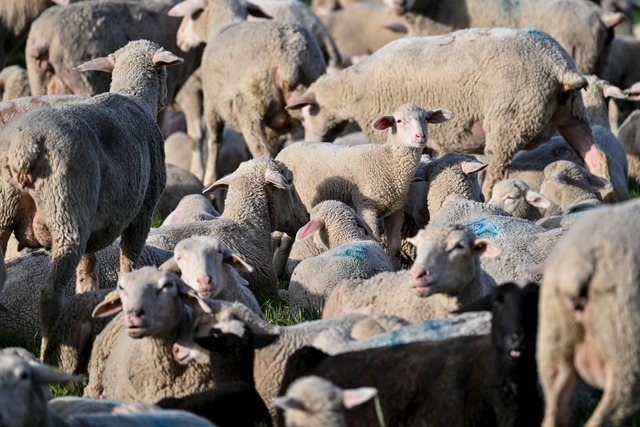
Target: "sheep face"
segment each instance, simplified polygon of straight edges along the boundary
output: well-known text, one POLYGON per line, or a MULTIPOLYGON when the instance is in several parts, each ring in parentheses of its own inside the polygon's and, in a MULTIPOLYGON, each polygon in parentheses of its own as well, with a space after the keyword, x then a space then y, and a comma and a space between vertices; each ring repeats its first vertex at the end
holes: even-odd
POLYGON ((209 21, 207 4, 207 0, 186 0, 174 6, 169 12, 169 16, 180 17, 184 17, 177 32, 177 45, 182 51, 187 52, 203 43, 207 40, 208 22, 209 21))
POLYGON ((427 123, 442 123, 447 121, 453 117, 453 113, 448 110, 439 109, 435 110, 425 110, 413 104, 403 104, 391 115, 380 116, 373 124, 374 129, 379 130, 383 130, 391 128, 391 135, 397 135, 394 140, 399 140, 402 144, 411 148, 423 148, 426 144, 428 136, 427 129, 427 123))
POLYGON ((479 256, 497 256, 501 251, 496 245, 485 239, 480 239, 464 226, 437 226, 433 225, 421 230, 414 238, 409 241, 417 247, 416 259, 411 270, 410 288, 420 297, 427 297, 437 293, 456 294, 480 275, 479 256))
POLYGON ((274 222, 272 225, 276 230, 284 232, 291 236, 295 236, 298 230, 308 222, 309 216, 307 211, 297 191, 293 182, 293 173, 288 169, 282 163, 278 162, 281 166, 281 171, 268 171, 265 176, 266 180, 270 185, 266 188, 269 195, 269 199, 273 202, 269 204, 270 217, 274 222))

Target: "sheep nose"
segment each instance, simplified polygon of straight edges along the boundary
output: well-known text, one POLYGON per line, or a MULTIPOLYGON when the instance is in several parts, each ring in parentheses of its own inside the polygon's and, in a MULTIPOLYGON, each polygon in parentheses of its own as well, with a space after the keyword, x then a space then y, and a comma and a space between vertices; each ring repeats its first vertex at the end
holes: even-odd
POLYGON ((145 311, 143 308, 132 308, 127 311, 127 315, 130 316, 136 317, 140 317, 147 313, 145 311))
POLYGON ((512 333, 508 338, 508 340, 509 346, 514 348, 518 346, 522 343, 523 338, 522 334, 518 333, 512 333))
POLYGON ((427 274, 425 270, 421 269, 419 270, 411 270, 410 277, 410 284, 412 285, 416 284, 420 284, 421 279, 427 274))
POLYGON ((424 142, 425 138, 425 134, 422 132, 417 132, 415 135, 417 141, 420 142, 424 142))

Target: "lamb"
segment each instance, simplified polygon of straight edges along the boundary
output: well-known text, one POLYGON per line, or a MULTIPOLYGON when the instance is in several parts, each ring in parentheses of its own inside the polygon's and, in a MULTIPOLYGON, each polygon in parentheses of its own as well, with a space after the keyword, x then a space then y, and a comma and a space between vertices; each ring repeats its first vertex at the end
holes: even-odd
POLYGON ((546 403, 543 426, 570 425, 570 403, 578 375, 589 384, 605 392, 585 426, 613 425, 624 425, 627 419, 640 409, 640 403, 637 398, 640 391, 639 349, 638 296, 638 267, 640 248, 640 234, 637 219, 640 215, 640 204, 635 200, 608 207, 603 207, 584 214, 557 244, 545 263, 543 283, 541 287, 540 318, 537 359, 541 383, 546 403))
POLYGON ((606 64, 609 42, 613 35, 613 28, 624 19, 623 14, 605 14, 599 7, 580 0, 546 1, 520 4, 519 2, 509 3, 494 2, 489 4, 481 0, 466 0, 457 4, 438 5, 436 1, 394 0, 385 0, 385 3, 408 22, 414 34, 423 36, 441 34, 465 28, 499 27, 532 28, 546 32, 557 41, 566 51, 571 53, 579 71, 585 74, 602 73, 606 64), (580 23, 572 26, 563 25, 568 21, 580 23))
POLYGON ((299 230, 296 236, 296 241, 292 246, 286 266, 286 272, 289 277, 297 265, 305 259, 319 255, 330 249, 355 240, 363 240, 363 233, 373 237, 374 234, 369 225, 349 207, 344 203, 333 200, 327 200, 317 204, 311 211, 310 220, 304 227, 299 230))
POLYGON ((27 73, 25 69, 17 65, 13 65, 2 69, 0 73, 0 91, 2 94, 2 101, 6 101, 11 99, 29 96, 31 95, 27 73))
POLYGON ((623 123, 620 127, 618 135, 621 144, 624 148, 629 168, 629 176, 639 182, 640 182, 640 112, 633 112, 623 123))
POLYGON ((430 224, 409 241, 417 248, 416 260, 410 271, 404 271, 392 273, 381 273, 367 280, 345 280, 330 294, 323 311, 323 318, 330 318, 343 313, 357 312, 370 314, 375 313, 386 313, 398 315, 414 322, 429 319, 447 317, 450 311, 455 309, 489 293, 496 284, 480 267, 480 256, 494 257, 500 254, 501 249, 486 239, 477 238, 474 233, 464 226, 450 225, 439 226, 430 224), (444 295, 432 296, 439 293, 444 295))
POLYGON ((308 215, 299 197, 293 182, 293 174, 283 163, 269 158, 258 158, 242 163, 236 172, 221 179, 209 187, 208 191, 213 191, 219 188, 229 188, 225 209, 220 218, 208 221, 168 225, 152 231, 146 243, 172 251, 180 240, 194 236, 203 235, 217 237, 227 247, 243 254, 247 262, 254 268, 254 272, 240 274, 246 279, 259 302, 278 297, 277 278, 273 262, 271 243, 271 233, 276 230, 285 232, 292 236, 308 221, 308 215))
MULTIPOLYGON (((90 58, 103 57, 125 45, 131 40, 147 39, 160 45, 173 52, 179 51, 174 38, 180 21, 165 15, 174 2, 166 0, 149 2, 119 0, 105 1, 85 1, 65 6, 58 6, 47 9, 33 24, 26 43, 25 58, 31 90, 34 95, 53 94, 73 94, 91 96, 108 91, 110 86, 108 77, 103 74, 94 72, 82 73, 73 68, 90 58)), ((167 78, 166 101, 172 101, 178 89, 200 62, 200 50, 184 54, 184 66, 171 70, 167 78)))
POLYGON ((176 207, 165 219, 161 227, 163 227, 171 224, 175 224, 198 221, 208 221, 220 217, 220 215, 214 208, 209 200, 205 196, 198 194, 191 194, 183 197, 176 207))
POLYGON ((551 208, 552 204, 548 198, 533 190, 524 182, 518 179, 506 179, 497 182, 494 187, 492 197, 488 203, 503 209, 514 216, 535 222, 535 221, 543 217, 543 213, 539 210, 551 208))
POLYGON ((240 303, 223 303, 223 307, 214 309, 215 317, 201 315, 191 335, 187 334, 174 345, 174 350, 183 364, 194 360, 199 363, 208 363, 209 359, 208 353, 196 344, 193 337, 209 335, 212 323, 221 318, 241 321, 255 334, 279 335, 279 339, 272 344, 256 351, 254 369, 256 388, 269 409, 274 414, 273 402, 284 372, 285 364, 290 355, 303 346, 310 345, 316 337, 326 329, 331 328, 348 331, 358 322, 366 319, 370 319, 356 334, 357 338, 362 338, 379 333, 381 329, 389 330, 407 325, 407 321, 396 316, 380 315, 369 316, 362 314, 350 314, 325 320, 308 321, 289 326, 277 326, 269 323, 240 303))
POLYGON ((3 397, 0 403, 0 416, 7 425, 18 427, 81 427, 86 426, 99 427, 114 426, 131 427, 143 425, 147 426, 182 427, 215 427, 211 423, 201 418, 183 411, 162 411, 139 414, 124 415, 102 414, 79 414, 64 420, 55 415, 48 407, 46 394, 42 391, 47 385, 79 380, 78 378, 50 366, 29 363, 18 356, 1 353, 0 358, 0 387, 3 397))
MULTIPOLYGON (((418 426, 500 425, 539 426, 542 418, 542 402, 537 390, 537 377, 535 359, 538 300, 538 284, 529 284, 522 288, 512 282, 497 287, 492 293, 460 311, 492 311, 491 335, 485 335, 454 338, 440 342, 418 342, 344 353, 331 357, 313 348, 303 348, 289 358, 279 393, 283 392, 293 380, 306 375, 317 375, 342 387, 371 386, 379 389, 379 401, 386 425, 418 426), (423 406, 416 402, 430 402, 423 406)), ((347 422, 351 425, 376 425, 376 412, 373 405, 366 405, 347 413, 347 422)))
POLYGON ((206 0, 186 0, 173 7, 169 13, 173 16, 185 16, 178 31, 177 42, 181 49, 188 50, 203 42, 207 42, 202 59, 202 71, 208 78, 203 80, 205 122, 208 132, 208 157, 204 183, 209 186, 217 177, 216 162, 221 141, 223 125, 229 125, 242 134, 253 157, 266 156, 275 156, 281 147, 277 137, 286 133, 295 127, 299 115, 295 113, 290 114, 284 107, 290 99, 300 94, 325 71, 326 65, 319 47, 307 30, 295 24, 277 21, 246 22, 246 11, 237 0, 214 1, 206 0), (220 53, 221 46, 230 46, 227 54, 220 53), (250 66, 246 66, 246 56, 252 60, 250 66))
POLYGON ((182 367, 173 359, 171 350, 173 343, 183 330, 193 328, 194 311, 210 312, 211 308, 189 287, 173 273, 158 270, 152 267, 144 267, 138 270, 123 274, 118 281, 118 289, 94 308, 93 317, 104 317, 121 311, 96 338, 89 363, 89 381, 83 396, 93 398, 106 397, 124 400, 137 400, 152 402, 171 396, 179 397, 211 388, 213 384, 209 367, 197 364, 182 367))
POLYGON ((183 197, 192 194, 200 194, 203 187, 201 180, 191 173, 179 167, 169 163, 165 163, 167 178, 165 188, 158 201, 153 212, 153 217, 160 218, 164 218, 170 214, 177 206, 183 197))
POLYGON ((380 131, 387 130, 385 144, 366 144, 355 146, 343 146, 326 143, 305 142, 292 145, 283 150, 277 157, 291 168, 296 178, 296 184, 303 202, 308 210, 323 200, 339 200, 350 206, 366 221, 377 236, 379 219, 383 219, 389 254, 392 265, 396 269, 400 267, 400 232, 403 216, 403 208, 408 198, 411 180, 419 163, 421 153, 428 139, 427 123, 443 123, 454 117, 451 111, 443 109, 425 110, 413 104, 403 104, 390 115, 381 116, 373 122, 373 128, 380 131))
POLYGON ((377 395, 377 389, 369 387, 343 390, 332 383, 317 376, 310 376, 298 379, 290 385, 285 396, 276 398, 274 403, 284 411, 285 423, 286 427, 346 427, 345 409, 349 409, 365 402, 377 395))
POLYGON ((51 248, 52 262, 46 282, 41 291, 41 318, 44 342, 57 316, 62 300, 62 292, 77 266, 76 290, 80 292, 97 288, 94 252, 107 246, 122 234, 120 271, 129 271, 140 254, 150 227, 152 211, 165 185, 164 158, 162 139, 155 117, 166 96, 164 66, 181 62, 180 58, 148 41, 136 41, 128 44, 107 58, 98 58, 82 65, 81 69, 95 69, 114 72, 110 92, 76 104, 53 109, 36 109, 15 118, 0 133, 1 159, 3 178, 1 193, 4 211, 0 219, 0 240, 4 248, 12 231, 22 246, 51 248), (77 144, 79 135, 83 135, 81 144, 77 144), (89 169, 77 170, 79 164, 89 169), (127 170, 126 178, 121 175, 127 170))
POLYGON ((219 239, 209 236, 196 236, 181 241, 174 247, 174 256, 160 266, 161 269, 181 274, 181 279, 204 298, 232 301, 239 301, 262 317, 261 308, 252 292, 248 288, 248 282, 240 276, 237 271, 245 271, 250 272, 254 269, 242 259, 242 255, 224 246, 219 239))
POLYGON ((475 233, 478 237, 490 239, 502 248, 502 253, 496 257, 490 258, 486 257, 481 259, 481 267, 498 283, 523 280, 532 281, 539 280, 541 276, 537 273, 530 271, 530 268, 543 262, 552 248, 563 233, 563 229, 549 230, 523 219, 514 217, 498 207, 455 197, 445 205, 430 224, 460 224, 465 225, 475 233))
MULTIPOLYGON (((195 339, 198 345, 209 351, 211 371, 215 385, 214 389, 178 398, 164 398, 157 403, 161 408, 186 410, 203 417, 222 427, 251 427, 258 425, 268 427, 272 425, 271 417, 265 404, 256 390, 253 371, 255 350, 271 345, 278 337, 277 335, 255 334, 241 322, 234 320, 222 320, 211 327, 211 335, 195 339)), ((174 357, 180 357, 180 352, 174 352, 174 357)))
POLYGON ((405 38, 391 42, 361 62, 342 71, 321 77, 301 96, 289 101, 286 108, 303 110, 305 139, 328 141, 335 137, 336 130, 349 120, 355 120, 375 143, 381 139, 365 126, 384 111, 406 99, 425 105, 446 105, 457 113, 457 119, 432 131, 429 147, 439 152, 454 151, 485 153, 489 164, 483 190, 487 197, 494 182, 507 176, 511 159, 518 150, 546 141, 557 128, 586 162, 590 171, 606 178, 610 177, 605 155, 593 142, 586 112, 577 90, 586 86, 586 79, 576 72, 572 59, 554 40, 544 33, 534 30, 494 29, 463 30, 441 36, 405 38), (492 59, 490 67, 478 67, 489 55, 492 59), (465 82, 483 90, 465 91, 465 82), (371 86, 358 83, 363 81, 371 82, 378 90, 369 90, 371 86), (408 75, 422 77, 407 80, 408 75))

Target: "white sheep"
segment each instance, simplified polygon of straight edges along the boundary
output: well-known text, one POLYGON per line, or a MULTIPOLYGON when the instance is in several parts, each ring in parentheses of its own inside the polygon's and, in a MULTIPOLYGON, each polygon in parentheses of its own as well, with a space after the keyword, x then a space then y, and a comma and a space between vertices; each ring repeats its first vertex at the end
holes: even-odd
POLYGON ((329 296, 323 311, 323 318, 330 318, 343 313, 357 312, 370 314, 377 313, 394 314, 415 322, 429 319, 447 317, 450 311, 490 293, 495 286, 495 282, 480 266, 480 257, 494 257, 500 255, 501 249, 487 239, 479 238, 468 228, 460 225, 434 225, 430 224, 409 241, 417 248, 416 260, 410 271, 404 271, 392 273, 381 273, 366 280, 346 280, 340 283, 329 296))
POLYGON ((205 196, 198 194, 191 194, 183 197, 174 210, 166 217, 161 226, 166 226, 166 225, 190 222, 211 220, 220 217, 220 215, 205 196))
POLYGON ((377 389, 370 387, 365 387, 354 389, 341 389, 329 381, 317 376, 309 376, 298 379, 289 386, 286 395, 275 399, 275 405, 284 410, 285 423, 286 427, 347 427, 345 410, 366 402, 377 394, 377 389))
POLYGON ((537 364, 541 383, 545 398, 545 418, 542 426, 570 425, 570 405, 578 376, 590 385, 603 390, 603 396, 584 426, 625 425, 630 417, 640 409, 640 402, 637 397, 640 391, 640 302, 638 268, 640 261, 640 203, 636 200, 598 209, 585 213, 558 243, 546 260, 540 298, 539 329, 537 339, 537 364))
POLYGON ((31 95, 30 87, 29 86, 27 73, 25 69, 17 65, 6 67, 0 71, 0 89, 2 101, 10 100, 16 98, 25 97, 31 95))
POLYGON ((217 178, 216 162, 221 141, 223 125, 227 124, 242 134, 253 157, 266 156, 275 156, 282 146, 277 137, 290 131, 300 117, 298 113, 289 113, 285 108, 286 102, 301 93, 327 69, 317 42, 306 29, 296 24, 278 21, 246 21, 247 12, 238 0, 186 0, 171 8, 170 15, 184 17, 177 34, 177 44, 184 50, 189 50, 203 42, 207 43, 202 58, 202 74, 208 77, 202 80, 203 87, 205 123, 208 131, 208 157, 204 179, 207 186, 217 178), (224 45, 225 53, 220 50, 224 45))
POLYGON ((517 217, 533 221, 540 219, 544 215, 539 209, 546 209, 552 206, 551 201, 544 196, 530 188, 525 182, 518 179, 505 179, 497 182, 494 186, 491 199, 488 203, 503 209, 508 212, 517 217))
POLYGON ((0 220, 0 240, 5 243, 12 231, 23 246, 51 248, 53 262, 41 294, 41 316, 45 342, 48 329, 56 320, 62 300, 62 292, 77 266, 76 290, 80 292, 97 288, 95 251, 106 247, 122 234, 120 271, 130 271, 144 246, 144 240, 150 228, 152 211, 164 187, 165 181, 163 142, 156 121, 156 114, 166 98, 166 66, 182 62, 177 56, 148 41, 133 41, 107 58, 98 58, 81 65, 81 70, 94 69, 113 72, 111 91, 76 104, 55 108, 33 110, 14 119, 2 131, 0 138, 3 183, 0 191, 3 210, 0 220))
POLYGON ((193 329, 193 310, 210 312, 211 310, 196 293, 174 274, 151 267, 144 267, 120 276, 117 290, 96 306, 93 313, 93 317, 105 317, 121 311, 96 338, 89 363, 89 382, 84 391, 84 396, 94 398, 105 397, 126 400, 137 400, 152 402, 171 396, 177 397, 205 390, 213 386, 209 365, 193 364, 183 368, 173 358, 171 349, 174 342, 183 330, 193 329))
POLYGON ((248 282, 239 275, 238 271, 252 272, 253 268, 243 260, 242 256, 235 251, 224 246, 219 239, 209 236, 195 236, 181 241, 174 247, 174 256, 160 266, 161 269, 181 274, 181 279, 204 298, 232 301, 239 301, 261 316, 262 312, 256 298, 248 287, 248 282))
POLYGON ((216 427, 204 419, 183 411, 157 411, 146 413, 133 413, 129 415, 102 414, 77 414, 65 419, 60 418, 49 409, 46 395, 43 391, 47 385, 79 380, 78 378, 50 366, 31 363, 16 355, 0 353, 0 392, 3 397, 0 401, 0 415, 3 425, 14 427, 104 427, 111 426, 132 427, 137 426, 162 427, 216 427))
POLYGON ((296 178, 296 186, 303 202, 308 210, 323 200, 339 200, 352 207, 369 225, 378 237, 378 220, 383 219, 389 254, 392 264, 396 269, 400 267, 400 233, 403 217, 403 208, 408 198, 411 181, 419 164, 422 151, 428 140, 427 123, 443 123, 453 118, 453 112, 444 109, 426 110, 412 104, 402 104, 392 114, 380 116, 373 123, 373 128, 386 134, 386 144, 366 144, 354 146, 344 146, 327 143, 301 142, 287 147, 276 157, 291 168, 296 178))
POLYGON ((335 137, 336 131, 348 121, 353 120, 376 142, 382 139, 367 126, 376 117, 408 99, 422 105, 444 105, 456 112, 457 119, 435 128, 429 140, 429 147, 439 152, 456 151, 486 153, 489 165, 484 186, 486 196, 494 182, 508 175, 510 160, 517 151, 533 144, 544 142, 555 129, 559 130, 584 159, 592 172, 608 179, 609 175, 605 154, 593 143, 587 115, 577 90, 586 86, 586 79, 576 71, 573 61, 555 40, 540 31, 499 28, 462 30, 440 36, 403 38, 389 43, 361 62, 342 71, 320 77, 303 95, 290 101, 287 108, 303 108, 305 139, 327 141, 335 137), (479 67, 488 57, 492 57, 490 65, 479 67), (466 90, 467 85, 482 89, 471 91, 466 90), (369 90, 372 83, 377 90, 369 90))
POLYGON ((298 195, 293 180, 293 174, 283 163, 269 158, 258 158, 242 163, 236 172, 219 180, 205 191, 214 191, 219 188, 229 188, 225 208, 221 217, 213 220, 168 225, 151 231, 147 244, 157 246, 171 251, 179 241, 196 235, 215 236, 226 246, 243 254, 247 261, 255 270, 251 273, 242 273, 259 302, 278 297, 277 278, 273 262, 271 242, 271 232, 278 230, 293 236, 308 220, 308 214, 298 195))
POLYGON ((620 127, 618 134, 619 141, 624 148, 629 167, 629 176, 640 182, 640 112, 635 111, 631 114, 630 114, 620 127))

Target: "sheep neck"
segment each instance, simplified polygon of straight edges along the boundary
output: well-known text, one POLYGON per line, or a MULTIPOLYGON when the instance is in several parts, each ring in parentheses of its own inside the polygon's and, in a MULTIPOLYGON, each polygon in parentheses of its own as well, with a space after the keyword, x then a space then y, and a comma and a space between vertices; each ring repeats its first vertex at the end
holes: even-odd
MULTIPOLYGON (((160 107, 158 93, 159 89, 158 86, 159 80, 163 80, 157 75, 165 72, 162 70, 156 70, 152 73, 153 77, 151 79, 147 72, 131 73, 121 77, 117 72, 113 75, 110 89, 110 93, 139 98, 147 111, 151 114, 155 122, 156 114, 160 107)), ((165 84, 164 80, 161 84, 165 84)))
POLYGON ((242 8, 237 0, 219 0, 215 1, 210 1, 207 7, 208 18, 207 27, 209 44, 214 40, 218 33, 229 26, 238 23, 247 21, 246 11, 242 8))
MULTIPOLYGON (((255 386, 253 370, 254 362, 254 350, 251 345, 251 340, 249 337, 249 342, 241 342, 242 346, 237 346, 224 354, 212 351, 210 355, 211 374, 216 385, 237 381, 242 381, 255 386)), ((247 331, 245 334, 252 333, 247 331)), ((243 336, 242 340, 246 341, 243 336)))
POLYGON ((485 296, 483 292, 483 285, 480 272, 481 270, 479 257, 476 256, 474 260, 474 269, 473 267, 474 274, 467 283, 462 286, 458 292, 452 295, 458 299, 458 306, 464 306, 473 302, 485 296))
POLYGON ((397 138, 397 134, 389 134, 387 137, 389 142, 382 145, 382 149, 388 153, 383 157, 396 167, 388 169, 393 171, 393 178, 390 182, 396 186, 402 187, 407 196, 411 185, 411 181, 415 175, 417 169, 419 165, 422 152, 422 147, 409 147, 391 138, 397 138))
POLYGON ((240 225, 249 227, 256 230, 262 235, 269 239, 272 231, 273 222, 270 215, 269 203, 265 179, 258 172, 257 174, 241 176, 234 178, 229 187, 225 204, 225 208, 220 218, 233 221, 240 225))

